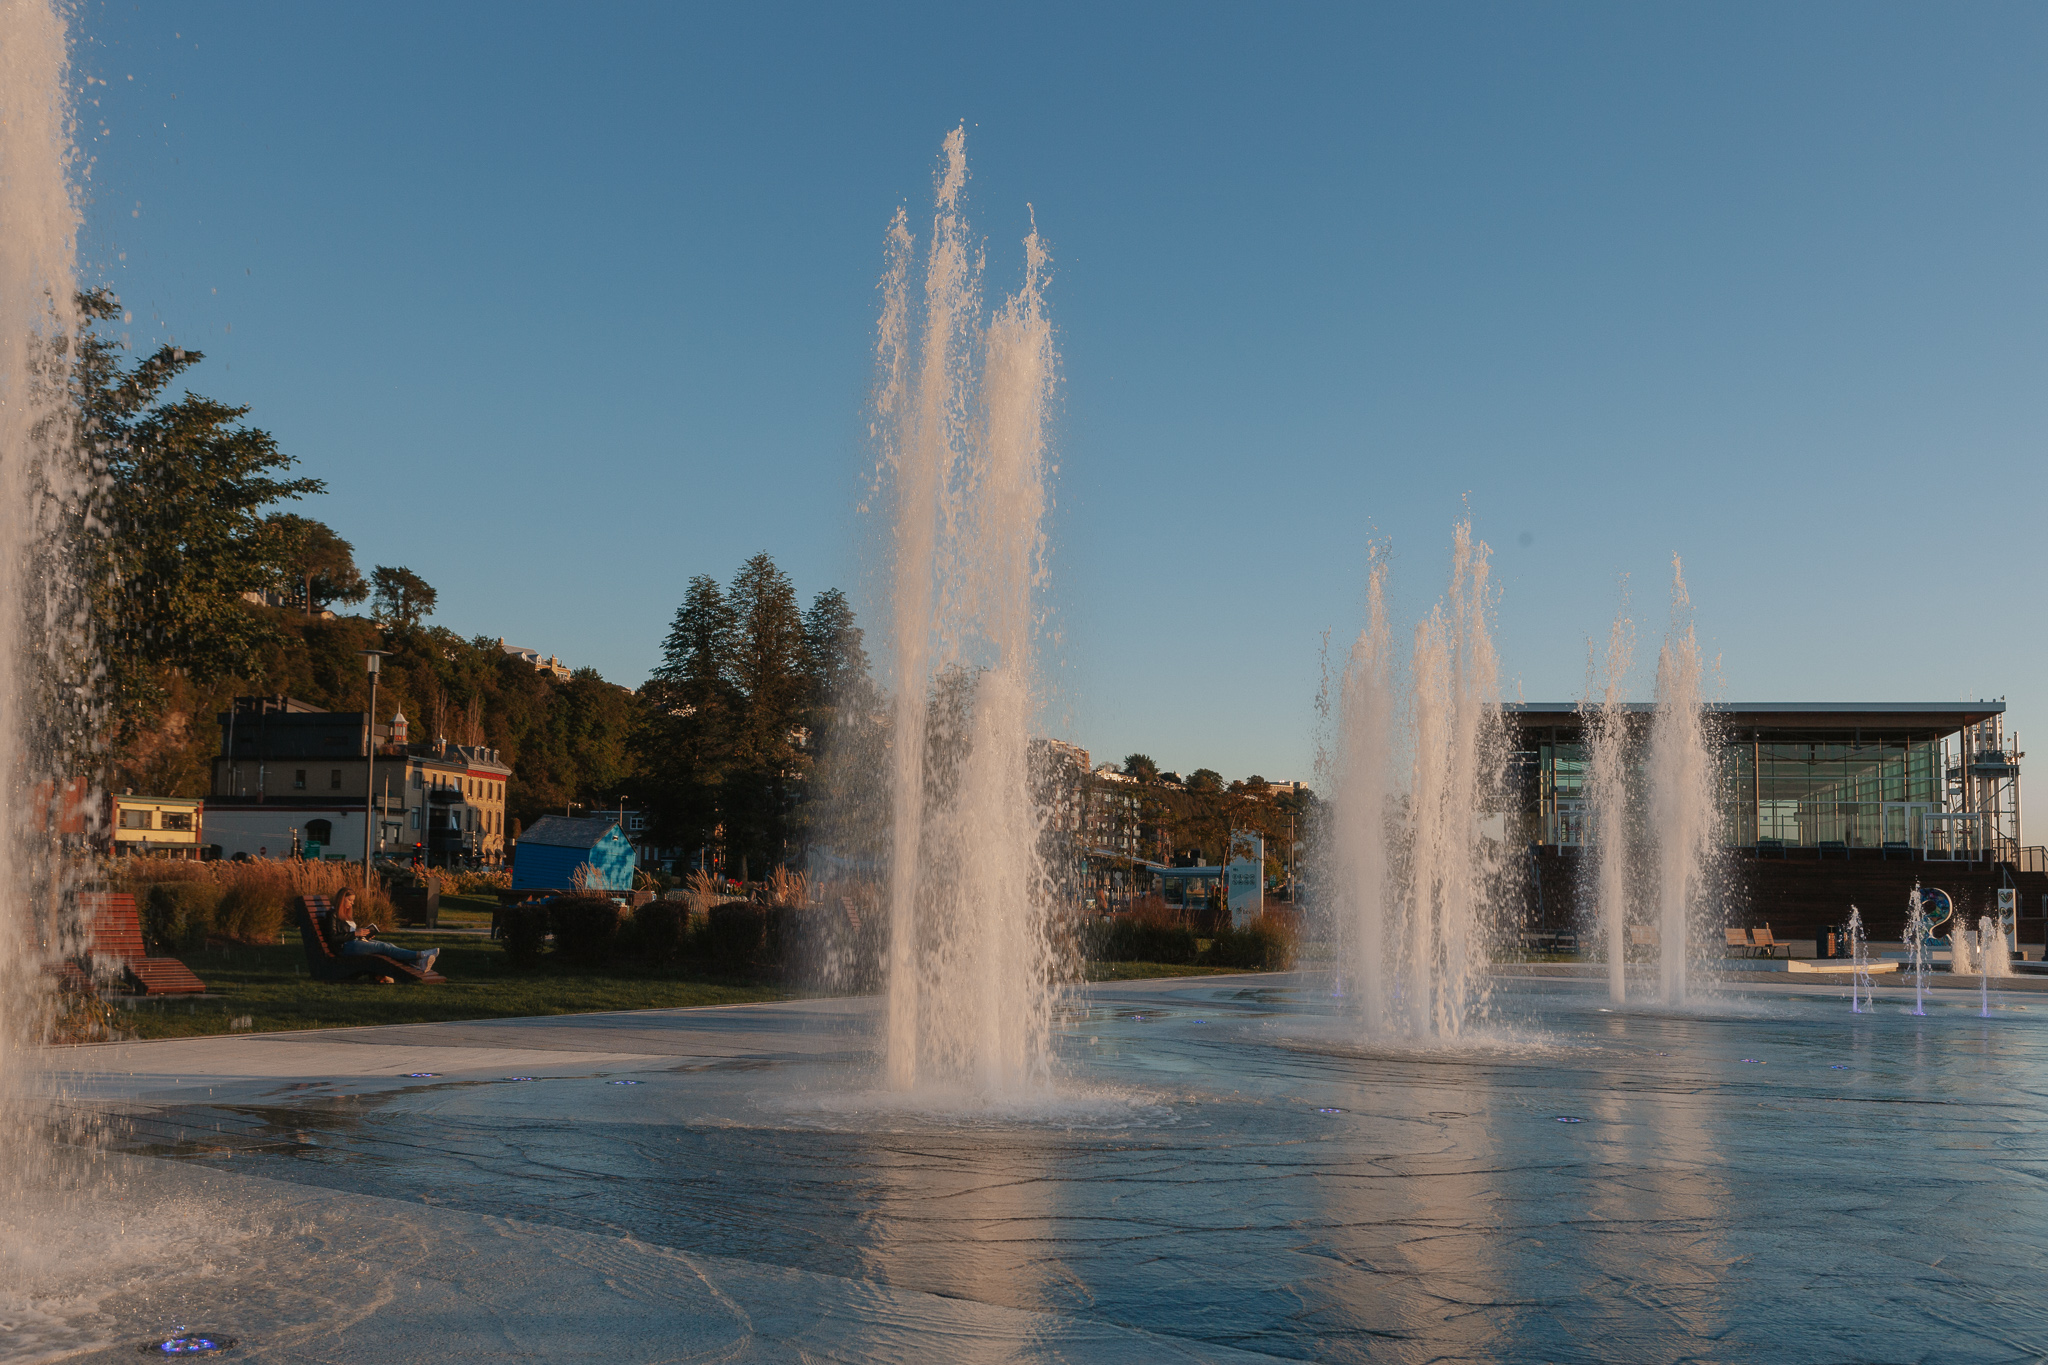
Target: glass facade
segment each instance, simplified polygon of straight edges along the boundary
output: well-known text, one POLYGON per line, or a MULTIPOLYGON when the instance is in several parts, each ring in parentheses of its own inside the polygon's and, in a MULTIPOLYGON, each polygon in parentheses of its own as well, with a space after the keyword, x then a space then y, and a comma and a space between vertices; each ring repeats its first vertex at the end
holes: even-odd
MULTIPOLYGON (((1943 810, 1941 736, 1935 733, 1848 738, 1839 734, 1797 737, 1781 733, 1768 737, 1731 739, 1723 742, 1720 782, 1724 842, 1730 846, 1832 848, 1923 847, 1944 837, 1938 822, 1926 818, 1943 810)), ((1568 846, 1586 842, 1587 755, 1574 730, 1559 726, 1544 741, 1529 733, 1520 752, 1526 836, 1533 841, 1568 846)), ((1631 785, 1640 788, 1643 778, 1640 756, 1629 765, 1631 785)), ((1640 806, 1640 789, 1629 803, 1640 806)))

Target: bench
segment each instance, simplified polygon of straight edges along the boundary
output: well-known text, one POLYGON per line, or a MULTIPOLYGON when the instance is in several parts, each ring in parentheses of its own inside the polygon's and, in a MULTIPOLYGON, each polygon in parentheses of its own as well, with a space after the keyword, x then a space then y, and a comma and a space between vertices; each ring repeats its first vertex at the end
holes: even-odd
POLYGON ((422 969, 381 954, 339 954, 328 944, 321 921, 333 913, 329 898, 322 896, 302 896, 295 899, 294 910, 304 945, 309 973, 314 979, 325 982, 341 982, 364 977, 389 976, 393 979, 428 984, 444 983, 446 978, 437 972, 422 969))

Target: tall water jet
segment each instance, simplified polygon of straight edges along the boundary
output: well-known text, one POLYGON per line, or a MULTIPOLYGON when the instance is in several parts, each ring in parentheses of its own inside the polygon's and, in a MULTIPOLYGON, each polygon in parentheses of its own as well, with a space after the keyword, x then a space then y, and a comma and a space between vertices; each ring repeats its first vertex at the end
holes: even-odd
POLYGON ((67 30, 62 12, 46 0, 5 0, 0 5, 0 1122, 9 1175, 21 1180, 25 1159, 20 1144, 27 1050, 40 1035, 52 999, 41 966, 62 935, 58 837, 67 796, 64 716, 75 715, 83 684, 90 683, 83 606, 74 551, 89 520, 85 497, 90 485, 78 445, 68 378, 69 343, 76 326, 74 263, 79 216, 71 179, 74 162, 67 30))
POLYGON ((1027 728, 1034 708, 1035 597, 1043 582, 1047 457, 1044 423, 1055 380, 1055 352, 1043 300, 1049 258, 1034 228, 1024 243, 1025 283, 983 323, 980 255, 960 206, 967 175, 963 129, 945 139, 920 289, 911 289, 918 245, 901 210, 889 228, 877 351, 881 375, 874 428, 893 505, 889 660, 893 692, 886 1077, 899 1090, 930 1081, 994 1091, 1018 1086, 1044 1073, 1050 1030, 1049 885, 1039 849, 1040 811, 1032 792, 1027 728))
POLYGON ((1660 980, 1663 1002, 1677 1005, 1687 998, 1695 911, 1704 904, 1713 855, 1716 775, 1702 694, 1702 663, 1691 618, 1689 600, 1678 558, 1674 555, 1671 621, 1658 660, 1655 707, 1648 755, 1651 821, 1656 847, 1660 980))
POLYGON ((1367 624, 1350 651, 1339 683, 1337 726, 1330 785, 1340 817, 1330 829, 1331 878, 1338 901, 1350 909, 1335 927, 1341 974, 1359 1011, 1368 1019, 1385 1020, 1391 1007, 1385 963, 1389 901, 1393 893, 1393 860, 1388 838, 1389 803, 1393 800, 1394 729, 1398 706, 1392 682, 1392 643, 1385 602, 1386 562, 1375 546, 1368 578, 1367 624))
POLYGON ((1586 735, 1589 803, 1597 920, 1607 953, 1610 998, 1617 1003, 1625 1002, 1629 855, 1629 733, 1622 689, 1633 660, 1636 633, 1624 606, 1612 624, 1602 668, 1599 701, 1591 697, 1592 662, 1589 656, 1589 695, 1581 705, 1586 735))
POLYGON ((1490 633, 1489 551, 1464 522, 1456 528, 1450 591, 1414 631, 1405 781, 1397 784, 1390 637, 1384 613, 1384 577, 1377 562, 1369 591, 1369 620, 1345 670, 1339 719, 1336 808, 1323 853, 1329 860, 1339 934, 1369 1030, 1415 1036, 1456 1037, 1485 1003, 1485 970, 1495 924, 1489 897, 1496 883, 1501 843, 1482 828, 1500 810, 1505 756, 1496 664, 1490 633))

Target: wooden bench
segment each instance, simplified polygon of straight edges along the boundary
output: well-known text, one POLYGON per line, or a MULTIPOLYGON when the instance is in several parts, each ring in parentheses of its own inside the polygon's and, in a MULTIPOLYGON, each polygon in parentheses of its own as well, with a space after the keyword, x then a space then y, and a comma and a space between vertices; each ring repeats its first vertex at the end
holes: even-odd
POLYGON ((136 993, 147 995, 199 994, 206 991, 205 983, 174 957, 148 957, 133 893, 85 892, 79 895, 79 906, 87 921, 87 951, 92 957, 119 960, 127 984, 136 993))
POLYGON ((422 969, 381 954, 339 954, 328 943, 323 922, 333 913, 329 898, 322 896, 302 896, 295 899, 294 912, 303 940, 309 974, 322 982, 340 982, 364 977, 389 976, 393 979, 428 984, 444 983, 446 978, 437 972, 422 969))
POLYGON ((1725 928, 1724 933, 1726 946, 1730 949, 1740 949, 1744 955, 1750 955, 1753 950, 1746 930, 1741 928, 1725 928))

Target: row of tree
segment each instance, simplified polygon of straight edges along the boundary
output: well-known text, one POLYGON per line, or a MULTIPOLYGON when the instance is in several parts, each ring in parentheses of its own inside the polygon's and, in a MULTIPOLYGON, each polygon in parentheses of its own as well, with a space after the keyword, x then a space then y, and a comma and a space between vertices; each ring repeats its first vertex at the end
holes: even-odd
MULTIPOLYGON (((359 571, 351 544, 321 520, 278 508, 325 492, 321 480, 291 476, 293 461, 268 432, 245 423, 250 409, 204 397, 183 386, 202 354, 168 345, 130 364, 102 326, 122 316, 118 300, 104 290, 80 296, 84 326, 69 356, 80 434, 95 484, 82 515, 105 532, 83 538, 92 636, 101 663, 100 738, 116 785, 166 795, 204 795, 219 740, 214 719, 239 693, 287 694, 336 711, 362 709, 367 688, 358 650, 386 648, 379 719, 403 709, 419 737, 495 747, 512 767, 507 815, 524 824, 546 812, 603 807, 628 797, 649 815, 653 841, 669 848, 716 851, 729 872, 744 876, 799 857, 813 837, 872 855, 874 810, 821 834, 823 807, 873 807, 887 733, 886 709, 871 679, 861 630, 843 592, 828 588, 803 607, 789 579, 765 552, 745 561, 727 584, 702 574, 689 581, 652 678, 635 693, 583 668, 562 682, 482 637, 470 641, 428 623, 437 604, 433 587, 401 565, 359 571), (368 618, 330 612, 369 601, 368 618)), ((1136 753, 1123 766, 1140 784, 1145 850, 1222 857, 1233 829, 1258 829, 1277 847, 1303 812, 1304 793, 1273 798, 1262 779, 1230 784, 1206 768, 1181 779, 1136 753)), ((970 704, 974 679, 964 674, 934 684, 934 717, 970 704)), ((933 743, 942 749, 948 726, 933 724, 933 743)))

